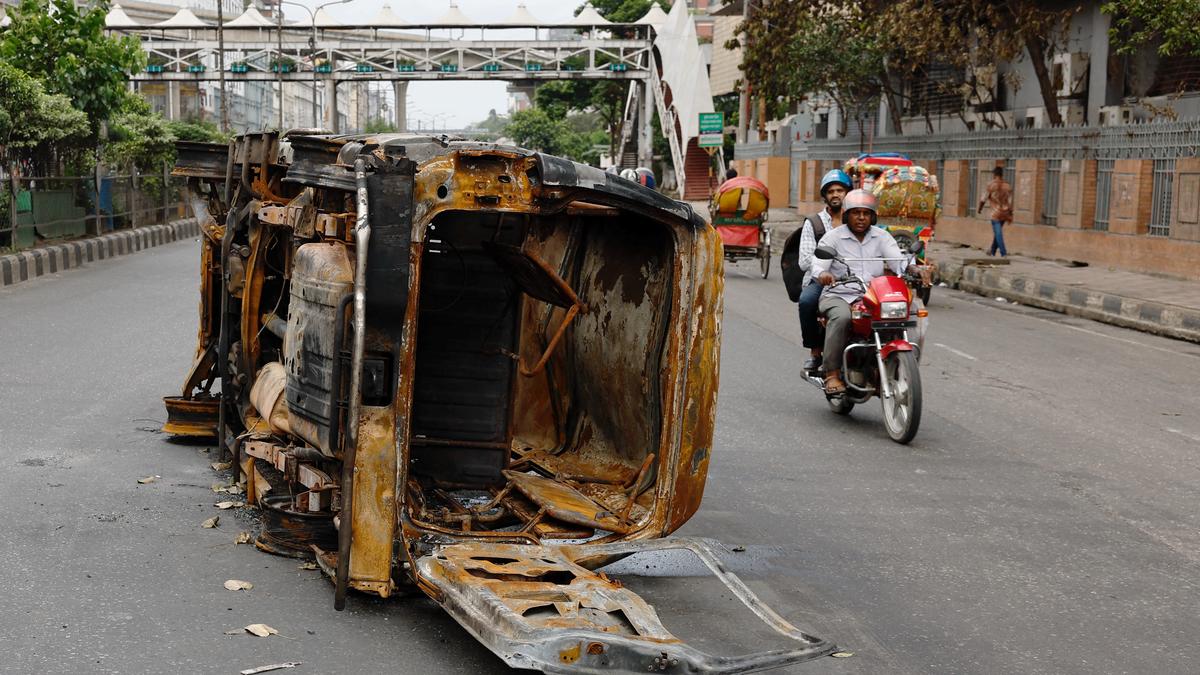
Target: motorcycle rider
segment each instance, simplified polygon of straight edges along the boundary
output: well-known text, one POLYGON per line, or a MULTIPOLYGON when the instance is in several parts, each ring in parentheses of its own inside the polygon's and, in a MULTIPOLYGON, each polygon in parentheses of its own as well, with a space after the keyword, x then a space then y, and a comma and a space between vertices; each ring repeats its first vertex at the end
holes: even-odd
POLYGON ((876 200, 872 193, 856 188, 848 193, 843 202, 841 217, 842 225, 824 234, 818 245, 833 248, 840 257, 847 259, 845 263, 813 257, 811 273, 822 288, 818 309, 826 319, 824 346, 825 389, 828 396, 845 392, 845 385, 841 378, 842 358, 851 321, 851 305, 861 297, 872 279, 885 273, 885 266, 897 275, 902 275, 906 268, 906 259, 893 237, 885 230, 874 226, 877 221, 876 200), (832 266, 837 266, 839 275, 852 273, 862 280, 863 285, 835 283, 837 278, 831 271, 832 266))
MULTIPOLYGON (((822 178, 819 192, 826 206, 822 210, 807 217, 800 231, 797 264, 804 273, 798 307, 803 347, 810 349, 810 357, 803 365, 804 372, 813 371, 821 367, 825 333, 819 322, 819 304, 823 286, 816 281, 811 271, 813 263, 813 252, 821 238, 828 232, 834 229, 841 220, 844 198, 853 186, 850 177, 839 168, 827 172, 822 178)), ((785 242, 785 251, 789 248, 785 242)))

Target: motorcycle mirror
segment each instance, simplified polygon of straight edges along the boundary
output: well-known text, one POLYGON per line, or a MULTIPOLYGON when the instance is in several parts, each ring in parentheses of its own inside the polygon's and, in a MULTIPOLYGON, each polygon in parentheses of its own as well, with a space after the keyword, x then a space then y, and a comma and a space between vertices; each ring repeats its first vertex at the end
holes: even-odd
POLYGON ((917 239, 915 243, 910 246, 909 249, 910 254, 915 255, 920 253, 925 249, 925 245, 923 240, 917 239))
POLYGON ((814 252, 815 257, 822 260, 831 260, 835 259, 837 255, 834 248, 826 246, 818 246, 814 252))

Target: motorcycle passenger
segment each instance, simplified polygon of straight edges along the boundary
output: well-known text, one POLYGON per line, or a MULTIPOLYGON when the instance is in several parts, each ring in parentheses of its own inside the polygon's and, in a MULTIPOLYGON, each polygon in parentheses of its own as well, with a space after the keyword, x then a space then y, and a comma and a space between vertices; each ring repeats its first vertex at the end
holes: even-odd
POLYGON ((841 169, 834 169, 824 174, 820 186, 820 195, 826 206, 821 211, 807 217, 802 227, 798 251, 798 265, 804 272, 802 284, 803 290, 798 300, 803 347, 810 349, 810 358, 802 365, 805 372, 821 368, 825 333, 819 322, 819 304, 823 286, 816 281, 812 273, 813 253, 818 243, 826 233, 834 229, 841 220, 844 198, 852 186, 850 177, 841 169))
POLYGON ((843 351, 846 345, 851 321, 851 305, 860 299, 872 279, 885 273, 885 266, 897 275, 904 274, 906 267, 904 256, 892 235, 885 230, 874 226, 877 221, 876 198, 866 190, 856 189, 848 193, 843 201, 842 225, 825 234, 817 245, 833 248, 847 263, 814 257, 811 272, 822 288, 818 311, 826 318, 824 347, 825 389, 829 395, 845 392, 845 385, 841 378, 843 351), (838 276, 852 273, 862 280, 862 285, 855 283, 838 283, 838 276))

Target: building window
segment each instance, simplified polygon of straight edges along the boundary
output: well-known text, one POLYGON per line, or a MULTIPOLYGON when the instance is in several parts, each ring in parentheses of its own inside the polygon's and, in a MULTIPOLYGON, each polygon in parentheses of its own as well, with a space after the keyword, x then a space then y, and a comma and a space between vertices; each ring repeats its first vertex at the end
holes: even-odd
POLYGON ((937 161, 935 170, 938 183, 939 190, 944 189, 945 184, 944 180, 945 176, 945 159, 938 159, 937 161))
POLYGON ((1056 226, 1059 204, 1060 174, 1061 160, 1053 159, 1045 161, 1042 222, 1047 225, 1056 226))
POLYGON ((1151 217, 1148 232, 1152 236, 1161 236, 1165 237, 1170 235, 1170 220, 1175 163, 1175 159, 1162 159, 1154 161, 1151 217))
POLYGON ((971 160, 967 162, 968 184, 968 195, 970 195, 970 199, 967 205, 967 215, 972 217, 978 215, 977 210, 981 197, 978 187, 978 179, 977 160, 971 160))
POLYGON ((1108 231, 1109 225, 1110 198, 1114 160, 1097 160, 1095 211, 1093 229, 1099 231, 1108 231))
POLYGON ((1008 183, 1011 189, 1015 182, 1015 166, 1016 168, 1015 160, 1009 159, 1005 159, 1003 167, 1004 172, 1003 177, 1004 181, 1008 183))

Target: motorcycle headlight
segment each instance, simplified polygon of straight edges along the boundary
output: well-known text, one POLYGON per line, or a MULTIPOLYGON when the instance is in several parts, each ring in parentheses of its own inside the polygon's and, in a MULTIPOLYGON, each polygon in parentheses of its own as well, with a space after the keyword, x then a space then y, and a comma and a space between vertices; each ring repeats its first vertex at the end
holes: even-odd
POLYGON ((904 319, 908 317, 908 303, 903 301, 893 301, 891 302, 883 302, 881 305, 881 318, 886 319, 904 319))

